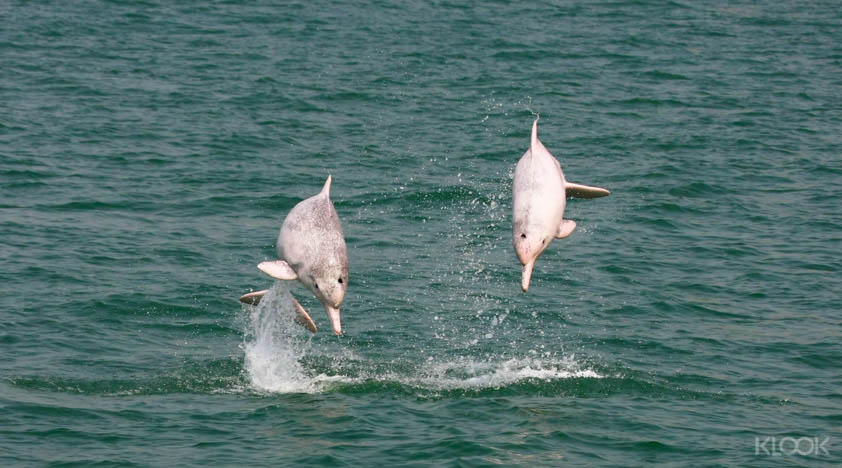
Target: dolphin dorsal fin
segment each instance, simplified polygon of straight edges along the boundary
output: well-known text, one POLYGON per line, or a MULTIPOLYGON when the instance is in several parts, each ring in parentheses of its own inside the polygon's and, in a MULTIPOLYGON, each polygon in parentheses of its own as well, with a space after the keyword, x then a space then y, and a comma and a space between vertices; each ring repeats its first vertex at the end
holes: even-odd
POLYGON ((330 193, 330 189, 332 180, 332 176, 330 175, 329 175, 320 193, 320 195, 324 195, 328 197, 329 199, 330 193))
POLYGON ((539 142, 538 139, 538 123, 539 117, 537 117, 533 123, 531 137, 530 150, 534 151, 536 149, 539 142))

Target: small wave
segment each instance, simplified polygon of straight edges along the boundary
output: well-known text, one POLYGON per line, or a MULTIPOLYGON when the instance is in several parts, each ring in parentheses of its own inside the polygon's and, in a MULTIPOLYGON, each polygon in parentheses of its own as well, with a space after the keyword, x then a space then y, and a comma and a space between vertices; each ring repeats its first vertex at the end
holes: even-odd
MULTIPOLYGON (((239 363, 234 359, 227 357, 208 361, 193 361, 181 368, 150 373, 115 375, 78 376, 74 375, 46 375, 35 372, 23 375, 7 377, 5 381, 13 386, 29 391, 40 391, 73 394, 107 396, 111 397, 145 395, 163 395, 183 393, 217 393, 221 391, 229 391, 243 386, 239 363)), ((113 362, 97 361, 103 368, 113 362)))

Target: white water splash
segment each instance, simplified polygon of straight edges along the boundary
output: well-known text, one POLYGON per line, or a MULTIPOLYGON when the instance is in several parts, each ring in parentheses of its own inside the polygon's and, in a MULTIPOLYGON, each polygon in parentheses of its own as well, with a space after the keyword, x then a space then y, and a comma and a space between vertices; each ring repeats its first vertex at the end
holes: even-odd
MULTIPOLYGON (((347 348, 333 361, 344 373, 330 375, 309 369, 302 365, 302 359, 309 353, 319 354, 319 349, 312 349, 311 334, 294 322, 295 313, 290 292, 282 282, 276 282, 256 307, 247 306, 244 310, 248 313, 243 348, 245 355, 244 366, 249 378, 252 390, 275 393, 316 393, 328 390, 338 385, 352 385, 367 382, 397 382, 420 390, 437 391, 446 390, 499 388, 527 380, 549 381, 572 378, 603 378, 594 370, 581 366, 572 355, 562 357, 546 356, 540 357, 478 360, 472 357, 443 360, 430 356, 418 366, 411 366, 400 373, 389 369, 372 370, 379 367, 347 348)), ((507 313, 495 319, 497 326, 506 318, 507 313)))
POLYGON ((289 290, 278 280, 255 307, 247 307, 249 315, 244 342, 242 346, 245 352, 245 367, 254 388, 261 391, 291 393, 299 392, 310 393, 316 391, 314 379, 306 374, 299 360, 308 352, 310 341, 306 331, 293 321, 296 315, 289 290))
POLYGON ((478 361, 467 359, 441 363, 429 362, 424 372, 425 376, 419 378, 417 382, 426 387, 434 389, 473 389, 498 388, 517 383, 524 380, 535 379, 545 381, 573 378, 600 378, 604 377, 591 369, 583 368, 576 361, 573 355, 559 360, 520 359, 514 358, 503 361, 478 361))

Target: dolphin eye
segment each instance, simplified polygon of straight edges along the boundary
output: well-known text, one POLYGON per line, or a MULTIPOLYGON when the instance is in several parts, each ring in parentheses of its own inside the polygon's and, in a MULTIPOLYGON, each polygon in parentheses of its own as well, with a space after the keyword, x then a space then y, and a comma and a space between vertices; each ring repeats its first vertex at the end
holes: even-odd
POLYGON ((525 233, 522 233, 520 237, 524 239, 527 237, 525 233))
POLYGON ((317 289, 318 290, 319 288, 318 283, 314 282, 314 286, 316 290, 317 289))
POLYGON ((342 284, 343 283, 343 279, 341 277, 338 279, 338 283, 342 284))
POLYGON ((545 244, 546 240, 547 239, 542 239, 542 245, 545 244))

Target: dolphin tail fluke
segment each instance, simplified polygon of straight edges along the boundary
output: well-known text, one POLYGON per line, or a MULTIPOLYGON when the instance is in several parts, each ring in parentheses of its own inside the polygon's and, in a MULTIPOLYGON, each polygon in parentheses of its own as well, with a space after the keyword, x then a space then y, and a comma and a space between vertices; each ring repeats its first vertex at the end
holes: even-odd
POLYGON ((584 185, 567 182, 565 182, 566 197, 585 198, 597 198, 610 195, 610 192, 604 188, 588 186, 584 185))
MULTIPOLYGON (((293 297, 292 298, 293 304, 297 314, 295 320, 295 322, 303 326, 313 333, 316 333, 317 327, 303 306, 293 297)), ((253 305, 255 306, 259 304, 261 300, 268 292, 268 290, 255 291, 257 292, 248 293, 240 297, 240 301, 245 304, 253 305)))
POLYGON ((293 304, 296 310, 297 314, 295 321, 299 324, 303 326, 312 333, 316 333, 317 329, 316 325, 302 305, 293 296, 292 298, 293 304))
POLYGON ((251 305, 257 305, 265 294, 269 291, 267 290, 258 291, 245 294, 239 298, 240 302, 251 305))

